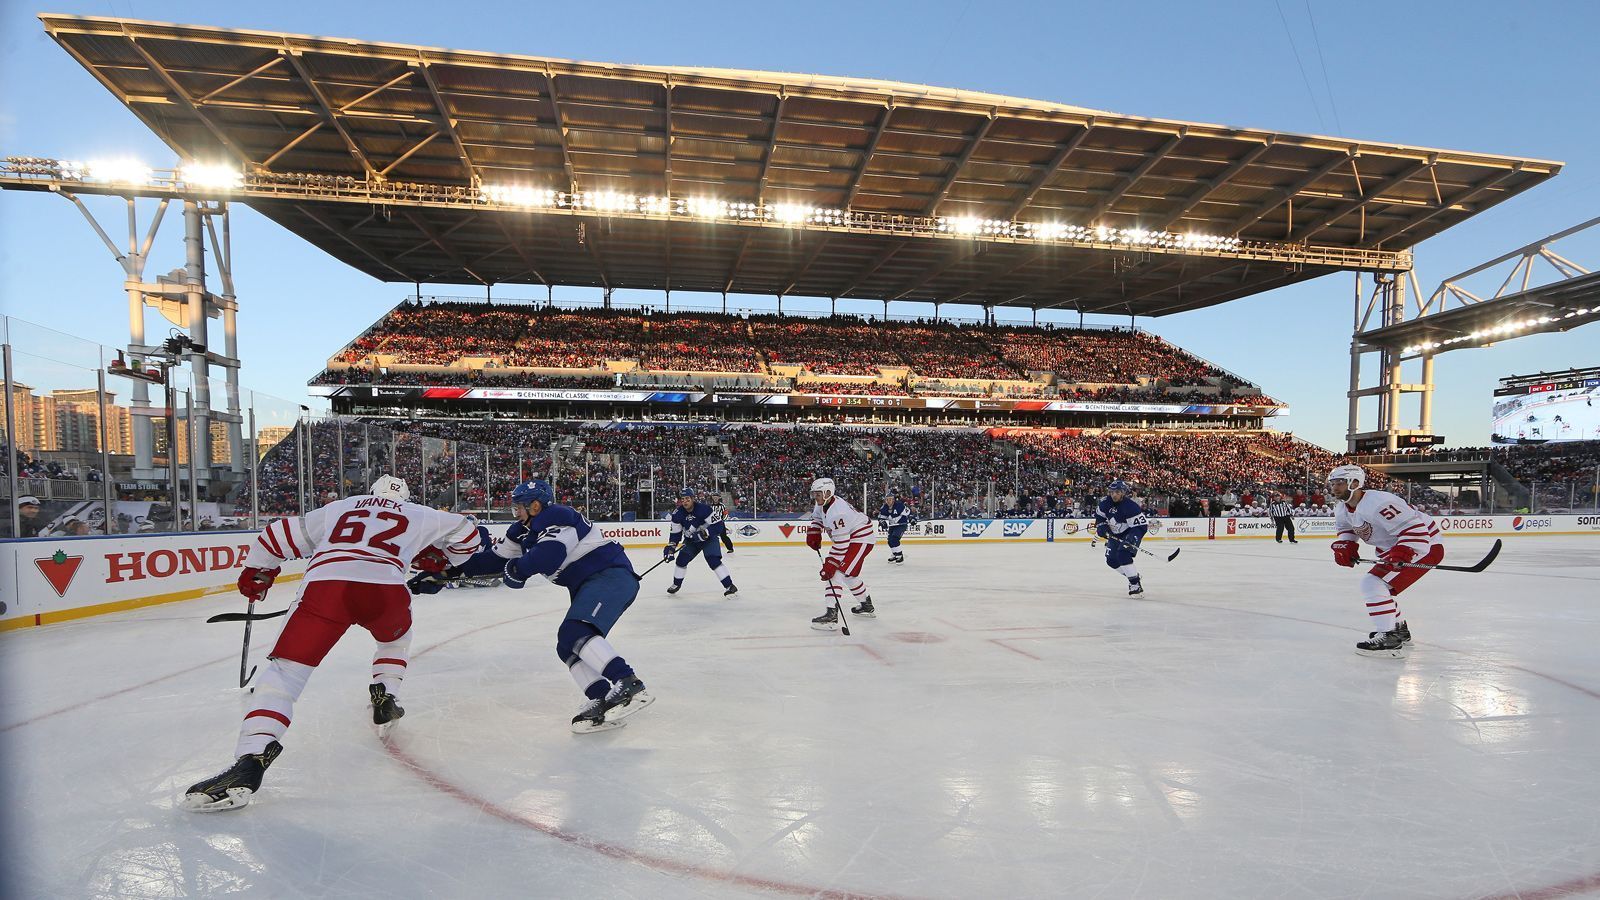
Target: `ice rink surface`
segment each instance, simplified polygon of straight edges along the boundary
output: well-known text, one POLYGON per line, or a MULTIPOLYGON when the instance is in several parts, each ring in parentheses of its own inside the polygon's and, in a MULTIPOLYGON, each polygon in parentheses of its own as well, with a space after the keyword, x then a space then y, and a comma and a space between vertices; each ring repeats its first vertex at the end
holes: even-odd
MULTIPOLYGON (((404 721, 381 743, 365 718, 370 637, 353 630, 313 678, 258 802, 241 811, 201 816, 175 808, 184 787, 228 765, 242 706, 237 677, 241 625, 203 625, 205 616, 242 607, 238 597, 206 599, 0 636, 0 749, 10 821, 0 851, 0 877, 15 897, 577 897, 644 898, 782 896, 1011 897, 1561 897, 1600 892, 1600 539, 1519 536, 1484 575, 1430 573, 1401 599, 1417 642, 1408 660, 1364 659, 1351 649, 1365 625, 1354 573, 1332 565, 1327 542, 1187 542, 1175 563, 1142 558, 1148 595, 1136 601, 1086 544, 907 545, 907 566, 890 568, 881 545, 866 564, 879 619, 852 619, 853 638, 811 631, 807 620, 822 611, 815 559, 799 548, 744 549, 728 559, 742 594, 729 600, 698 561, 679 597, 666 597, 667 570, 657 570, 612 637, 659 700, 616 732, 576 737, 567 728, 579 695, 552 651, 566 592, 536 581, 526 589, 457 590, 419 599, 404 721)), ((1447 563, 1476 561, 1489 539, 1449 539, 1447 563)), ((256 628, 258 659, 277 632, 277 620, 256 628)))

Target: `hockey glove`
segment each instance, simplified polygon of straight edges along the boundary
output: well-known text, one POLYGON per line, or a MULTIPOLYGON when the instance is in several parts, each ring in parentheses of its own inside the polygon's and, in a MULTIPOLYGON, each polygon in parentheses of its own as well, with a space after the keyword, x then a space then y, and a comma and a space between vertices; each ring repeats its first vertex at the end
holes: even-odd
POLYGON ((1109 527, 1105 523, 1101 523, 1096 526, 1095 532, 1098 537, 1103 539, 1109 537, 1110 531, 1109 527))
POLYGON ((1355 566, 1359 558, 1357 542, 1348 540, 1336 541, 1331 545, 1335 561, 1339 566, 1350 567, 1355 566))
POLYGON ((663 552, 663 559, 670 559, 677 553, 677 546, 674 544, 669 544, 664 547, 663 552))
POLYGON ((413 576, 406 584, 412 595, 435 594, 441 591, 444 586, 444 582, 439 574, 424 571, 413 576))
POLYGON ((806 537, 807 546, 815 551, 820 552, 821 542, 821 529, 813 525, 807 532, 806 537))
POLYGON ((268 569, 245 566, 242 570, 237 583, 238 590, 251 603, 257 602, 265 595, 279 573, 280 569, 276 567, 268 569))
POLYGON ((435 574, 443 572, 449 566, 449 561, 439 548, 430 546, 419 552, 412 562, 414 568, 425 573, 435 574))
POLYGON ((1386 565, 1397 566, 1412 562, 1417 558, 1416 552, 1409 544, 1400 543, 1395 545, 1388 550, 1380 554, 1380 558, 1386 565))
POLYGON ((521 574, 518 567, 519 560, 507 560, 502 575, 502 580, 505 586, 515 589, 522 589, 526 583, 526 577, 521 574))
POLYGON ((525 523, 519 521, 511 524, 505 533, 504 539, 510 542, 516 543, 520 545, 529 532, 528 528, 525 523))
POLYGON ((696 540, 703 543, 709 541, 711 537, 708 527, 704 526, 700 526, 694 530, 693 535, 696 540))
POLYGON ((830 581, 833 577, 839 573, 840 569, 837 562, 831 556, 826 558, 820 571, 820 577, 822 581, 830 581))

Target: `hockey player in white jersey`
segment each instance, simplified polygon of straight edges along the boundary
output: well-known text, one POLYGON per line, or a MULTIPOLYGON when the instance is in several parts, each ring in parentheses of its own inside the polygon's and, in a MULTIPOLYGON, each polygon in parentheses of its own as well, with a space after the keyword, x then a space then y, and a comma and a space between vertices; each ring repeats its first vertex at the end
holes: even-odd
POLYGON ((474 520, 410 502, 406 482, 388 475, 378 478, 368 493, 337 501, 303 516, 274 521, 256 537, 237 585, 252 604, 264 596, 286 560, 309 558, 298 597, 291 604, 283 628, 250 695, 235 749, 236 763, 226 771, 189 787, 182 803, 191 811, 215 811, 244 807, 259 790, 263 774, 283 749, 280 741, 291 723, 295 703, 316 667, 351 625, 360 625, 377 641, 369 690, 373 720, 381 733, 405 712, 395 701, 408 664, 412 622, 406 578, 412 560, 431 547, 451 565, 467 561, 480 546, 481 539, 474 520))
POLYGON ((838 604, 846 589, 859 603, 851 608, 851 613, 863 618, 875 618, 875 609, 866 585, 860 576, 866 558, 875 544, 874 524, 870 519, 835 494, 835 483, 830 478, 819 478, 812 483, 811 492, 815 504, 807 532, 807 545, 820 553, 823 534, 830 538, 830 550, 824 558, 820 574, 828 607, 822 615, 811 620, 815 630, 831 631, 839 628, 838 604))
POLYGON ((1429 570, 1405 565, 1409 563, 1434 566, 1444 559, 1444 548, 1438 541, 1440 531, 1430 516, 1410 506, 1402 497, 1387 491, 1364 489, 1365 474, 1358 465, 1340 465, 1328 475, 1328 486, 1337 502, 1335 506, 1336 537, 1331 547, 1337 564, 1353 568, 1359 557, 1360 540, 1374 546, 1380 562, 1361 578, 1361 591, 1373 631, 1355 647, 1363 655, 1403 658, 1412 639, 1409 628, 1397 604, 1397 596, 1429 570))

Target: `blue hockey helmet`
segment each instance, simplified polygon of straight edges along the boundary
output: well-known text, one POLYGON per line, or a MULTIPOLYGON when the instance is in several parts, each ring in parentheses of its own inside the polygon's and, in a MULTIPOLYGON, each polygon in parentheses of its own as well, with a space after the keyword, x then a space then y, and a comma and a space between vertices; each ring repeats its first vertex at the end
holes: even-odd
POLYGON ((1120 479, 1115 479, 1107 487, 1108 493, 1123 493, 1125 496, 1131 493, 1129 485, 1124 481, 1120 479))
POLYGON ((536 480, 521 483, 513 489, 511 496, 513 504, 521 506, 528 506, 537 501, 546 506, 554 504, 554 495, 551 487, 547 482, 536 480))
POLYGON ((685 487, 680 490, 678 495, 680 499, 685 498, 692 499, 696 497, 696 493, 694 489, 690 487, 685 487))

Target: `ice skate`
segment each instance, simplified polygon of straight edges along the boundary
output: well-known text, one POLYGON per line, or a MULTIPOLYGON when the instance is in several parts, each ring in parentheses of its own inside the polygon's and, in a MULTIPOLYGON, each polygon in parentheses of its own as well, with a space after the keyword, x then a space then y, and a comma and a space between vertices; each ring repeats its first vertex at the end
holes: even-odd
POLYGON ((1141 596, 1144 592, 1141 578, 1137 577, 1129 579, 1128 596, 1132 597, 1141 596))
POLYGON ((575 734, 586 734, 612 730, 623 727, 624 723, 620 721, 608 720, 605 713, 605 701, 601 699, 587 699, 571 722, 571 731, 575 734))
POLYGON ((1387 632, 1375 632, 1366 640, 1356 643, 1356 649, 1359 654, 1372 657, 1382 657, 1402 659, 1407 656, 1400 632, 1396 630, 1387 632))
POLYGON ((679 580, 675 580, 672 585, 668 587, 666 592, 669 594, 674 594, 678 593, 682 586, 682 582, 679 580))
POLYGON ((726 587, 723 595, 726 597, 733 596, 738 594, 738 587, 730 582, 726 587))
POLYGON ((619 722, 650 705, 654 702, 654 696, 648 693, 644 684, 636 675, 629 675, 617 682, 608 693, 602 705, 606 722, 619 722))
POLYGON ((384 736, 398 719, 405 714, 404 709, 399 706, 394 695, 387 692, 382 684, 371 684, 369 688, 374 726, 379 736, 384 736))
POLYGON ((271 741, 261 753, 243 755, 227 770, 213 777, 197 783, 188 789, 182 802, 183 806, 191 811, 204 812, 220 811, 241 808, 249 804, 260 787, 265 771, 283 750, 279 741, 271 741))
POLYGON ((890 564, 903 564, 905 561, 902 553, 897 551, 892 553, 888 561, 890 564))
POLYGON ((1404 621, 1398 622, 1395 630, 1399 635, 1403 644, 1408 645, 1412 643, 1412 636, 1408 624, 1404 621))
POLYGON ((876 618, 875 610, 870 595, 864 599, 862 603, 851 608, 851 614, 862 618, 876 618))
POLYGON ((837 610, 831 606, 826 609, 823 615, 811 619, 811 626, 814 630, 825 631, 837 631, 840 627, 837 610))

